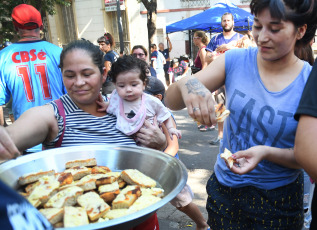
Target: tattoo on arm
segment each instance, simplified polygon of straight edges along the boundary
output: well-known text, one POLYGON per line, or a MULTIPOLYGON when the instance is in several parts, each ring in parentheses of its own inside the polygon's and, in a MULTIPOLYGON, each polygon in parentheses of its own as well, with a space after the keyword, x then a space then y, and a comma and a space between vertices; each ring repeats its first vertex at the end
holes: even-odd
POLYGON ((205 88, 202 84, 198 79, 191 79, 184 85, 186 85, 188 92, 189 95, 191 93, 199 95, 203 97, 205 97, 206 93, 205 92, 205 88))

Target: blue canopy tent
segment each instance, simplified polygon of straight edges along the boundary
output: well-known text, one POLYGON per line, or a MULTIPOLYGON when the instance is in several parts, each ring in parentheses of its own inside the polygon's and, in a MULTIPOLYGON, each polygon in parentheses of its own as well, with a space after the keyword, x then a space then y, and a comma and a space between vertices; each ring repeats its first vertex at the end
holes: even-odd
POLYGON ((221 16, 227 12, 232 13, 235 23, 235 30, 239 31, 244 30, 249 30, 253 23, 253 16, 248 12, 227 1, 228 0, 222 0, 214 5, 209 9, 205 11, 188 18, 182 20, 166 26, 166 33, 170 33, 175 32, 187 30, 202 30, 212 32, 222 32, 221 21, 221 16))

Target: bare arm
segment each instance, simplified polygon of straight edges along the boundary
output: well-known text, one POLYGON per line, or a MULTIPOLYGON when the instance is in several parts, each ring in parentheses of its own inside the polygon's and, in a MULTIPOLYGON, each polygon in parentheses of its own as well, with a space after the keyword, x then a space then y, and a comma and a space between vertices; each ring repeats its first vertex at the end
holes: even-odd
POLYGON ((172 44, 169 37, 166 37, 167 40, 169 45, 169 52, 171 52, 172 48, 172 44))
POLYGON ((4 126, 4 119, 3 106, 0 106, 0 126, 4 126))
POLYGON ((316 155, 317 144, 316 140, 317 134, 317 118, 305 115, 301 115, 298 125, 296 133, 295 144, 295 157, 298 162, 304 169, 314 181, 317 181, 317 166, 316 168, 317 160, 317 153, 316 155))
MULTIPOLYGON (((49 105, 44 105, 46 106, 41 106, 32 108, 28 110, 18 119, 11 125, 6 128, 1 130, 0 137, 4 131, 8 134, 13 143, 19 151, 22 151, 29 148, 46 141, 51 141, 57 136, 58 132, 58 128, 57 121, 55 117, 53 108, 49 105)), ((2 138, 0 138, 0 146, 4 146, 4 149, 7 149, 8 151, 13 148, 12 146, 7 148, 5 142, 2 142, 2 138)), ((0 156, 6 153, 4 153, 2 148, 0 148, 0 156)))
MULTIPOLYGON (((162 128, 164 133, 166 137, 167 145, 166 150, 165 148, 164 152, 172 156, 175 156, 177 153, 179 149, 179 147, 178 138, 175 136, 171 139, 168 131, 165 125, 163 124, 162 123, 162 128)), ((174 129, 175 127, 176 129, 176 125, 173 119, 172 120, 174 129)))
POLYGON ((215 102, 213 97, 211 93, 217 89, 224 84, 225 78, 225 55, 222 55, 204 69, 198 72, 197 74, 185 77, 180 80, 174 84, 170 85, 166 93, 164 101, 167 107, 173 110, 178 110, 182 109, 186 106, 188 110, 189 115, 193 118, 204 124, 209 125, 216 122, 215 118, 214 109, 215 102), (199 110, 193 111, 193 108, 199 108, 199 110))
POLYGON ((111 68, 111 62, 109 61, 105 61, 104 63, 106 75, 106 77, 111 68))

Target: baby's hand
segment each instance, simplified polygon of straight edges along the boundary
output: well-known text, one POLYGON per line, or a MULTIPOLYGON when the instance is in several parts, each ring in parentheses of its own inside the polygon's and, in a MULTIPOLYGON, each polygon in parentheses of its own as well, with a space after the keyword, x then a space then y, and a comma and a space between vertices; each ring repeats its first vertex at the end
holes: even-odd
POLYGON ((178 139, 181 139, 181 132, 175 128, 171 127, 173 128, 169 128, 168 130, 171 140, 173 140, 173 135, 176 135, 178 139))
POLYGON ((100 108, 97 109, 98 112, 106 112, 107 109, 109 105, 109 102, 105 102, 101 94, 99 94, 98 99, 97 98, 96 102, 100 108))

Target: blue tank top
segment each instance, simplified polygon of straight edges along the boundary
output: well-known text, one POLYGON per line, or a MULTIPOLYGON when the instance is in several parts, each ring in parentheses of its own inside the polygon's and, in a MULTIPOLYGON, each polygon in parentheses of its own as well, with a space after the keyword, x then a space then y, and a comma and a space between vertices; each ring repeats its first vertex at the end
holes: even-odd
MULTIPOLYGON (((258 70, 256 58, 258 51, 256 47, 247 49, 238 49, 230 50, 225 53, 225 66, 226 78, 225 82, 227 102, 226 106, 231 112, 229 117, 225 120, 224 127, 224 135, 223 140, 220 145, 220 154, 227 148, 233 153, 240 150, 244 150, 257 145, 262 145, 271 146, 279 148, 293 148, 297 123, 294 117, 304 87, 312 68, 306 61, 298 77, 289 85, 281 91, 277 92, 271 92, 266 88, 261 79, 258 70)), ((218 154, 216 163, 214 168, 217 178, 221 184, 232 187, 254 186, 263 189, 272 189, 286 185, 295 181, 301 170, 290 169, 266 160, 261 161, 255 169, 248 173, 243 175, 238 175, 231 172, 227 167, 223 159, 218 154)))

